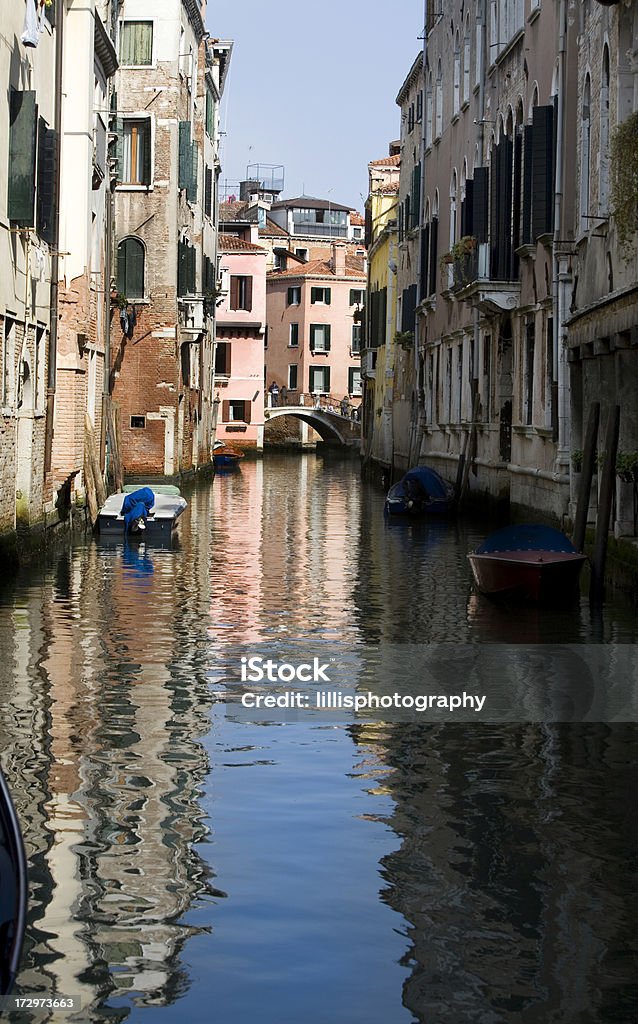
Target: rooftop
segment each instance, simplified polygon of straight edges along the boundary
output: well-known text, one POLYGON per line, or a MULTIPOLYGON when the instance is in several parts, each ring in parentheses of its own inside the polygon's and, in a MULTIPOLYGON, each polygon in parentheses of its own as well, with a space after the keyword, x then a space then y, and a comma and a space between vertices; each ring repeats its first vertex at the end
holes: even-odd
POLYGON ((293 208, 330 210, 350 212, 350 208, 331 201, 307 196, 280 200, 272 204, 271 209, 288 209, 293 208))
POLYGON ((219 251, 230 252, 267 252, 263 247, 247 241, 236 235, 220 233, 218 237, 218 247, 219 251))
MULTIPOLYGON (((269 279, 288 277, 298 278, 303 277, 336 277, 330 258, 313 260, 300 266, 292 267, 285 270, 271 272, 267 275, 269 279)), ((364 258, 346 255, 345 260, 345 277, 365 279, 366 275, 364 258)))

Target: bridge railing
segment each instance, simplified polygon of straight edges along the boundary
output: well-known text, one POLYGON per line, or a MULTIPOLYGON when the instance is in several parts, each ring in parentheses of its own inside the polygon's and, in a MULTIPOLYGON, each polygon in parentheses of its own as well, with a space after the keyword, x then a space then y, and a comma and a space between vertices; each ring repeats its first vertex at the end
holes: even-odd
POLYGON ((272 394, 268 393, 267 408, 290 406, 305 406, 334 414, 346 419, 358 422, 360 417, 359 407, 351 403, 349 399, 344 398, 340 399, 328 394, 303 393, 293 392, 278 395, 274 402, 272 394))

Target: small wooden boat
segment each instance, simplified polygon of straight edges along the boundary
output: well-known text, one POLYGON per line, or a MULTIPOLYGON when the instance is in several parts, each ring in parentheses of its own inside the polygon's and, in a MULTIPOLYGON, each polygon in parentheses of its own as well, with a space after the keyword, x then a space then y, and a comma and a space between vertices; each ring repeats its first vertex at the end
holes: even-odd
POLYGON ((109 496, 98 515, 98 528, 102 539, 121 538, 125 535, 151 541, 168 541, 178 524, 179 518, 187 507, 187 503, 175 485, 162 484, 149 486, 129 485, 122 491, 109 496))
POLYGON ((454 506, 454 488, 434 470, 425 466, 411 468, 388 492, 385 504, 385 512, 389 515, 438 515, 450 513, 454 506))
POLYGON ((26 858, 18 819, 4 777, 0 771, 0 995, 6 996, 12 988, 19 965, 25 928, 28 893, 26 858))
POLYGON ((216 440, 213 451, 213 463, 215 467, 236 467, 244 456, 244 453, 228 445, 220 440, 216 440))
POLYGON ((557 529, 537 524, 507 526, 492 533, 476 550, 468 556, 477 588, 483 593, 493 597, 507 597, 539 603, 559 600, 574 591, 586 557, 575 549, 568 537, 557 529))

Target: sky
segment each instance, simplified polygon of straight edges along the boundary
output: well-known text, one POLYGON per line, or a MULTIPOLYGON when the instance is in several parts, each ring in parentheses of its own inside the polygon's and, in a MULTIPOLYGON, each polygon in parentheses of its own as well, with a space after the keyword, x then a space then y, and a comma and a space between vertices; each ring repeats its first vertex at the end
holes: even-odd
POLYGON ((208 0, 207 28, 213 38, 234 40, 234 48, 221 111, 222 147, 222 183, 243 180, 249 163, 284 164, 284 198, 304 194, 329 200, 362 211, 368 185, 367 162, 387 155, 389 142, 400 137, 400 112, 395 98, 421 47, 424 0, 323 0, 319 3, 285 0, 265 4, 262 0, 208 0))

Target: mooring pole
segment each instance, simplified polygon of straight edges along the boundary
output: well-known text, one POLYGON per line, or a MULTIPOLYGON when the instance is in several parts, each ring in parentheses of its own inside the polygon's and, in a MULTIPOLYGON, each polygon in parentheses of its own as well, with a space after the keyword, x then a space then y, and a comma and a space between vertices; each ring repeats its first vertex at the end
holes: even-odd
POLYGON ((591 402, 585 441, 577 501, 573 538, 574 545, 578 551, 583 552, 587 524, 592 482, 595 462, 600 413, 600 402, 591 402))
POLYGON ((591 577, 590 592, 590 602, 602 602, 604 595, 604 576, 611 512, 615 486, 617 448, 618 448, 620 416, 620 406, 610 407, 605 440, 605 456, 602 474, 591 577))

